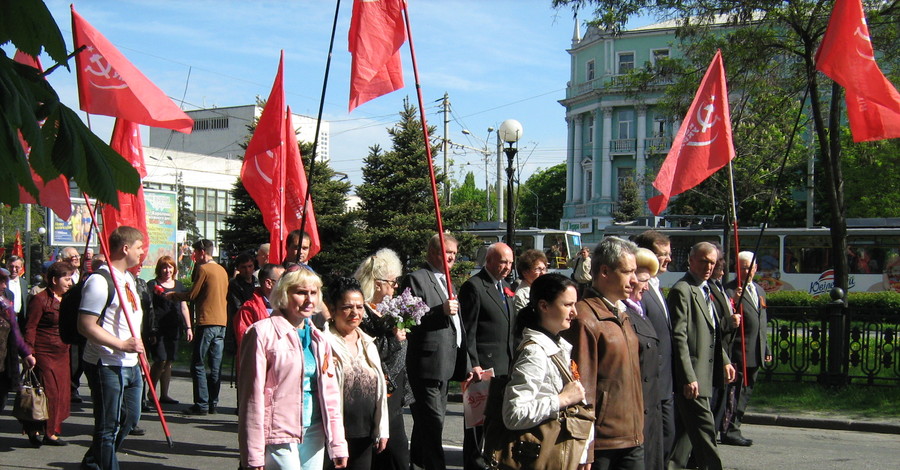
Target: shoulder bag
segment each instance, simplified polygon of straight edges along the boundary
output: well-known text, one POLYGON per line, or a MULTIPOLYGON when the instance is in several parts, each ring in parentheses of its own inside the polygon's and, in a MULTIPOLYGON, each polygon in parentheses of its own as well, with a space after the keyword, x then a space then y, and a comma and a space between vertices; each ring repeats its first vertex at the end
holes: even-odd
POLYGON ((48 404, 44 389, 33 368, 29 369, 23 368, 21 376, 21 384, 18 389, 12 413, 14 417, 23 422, 42 422, 48 420, 48 404))

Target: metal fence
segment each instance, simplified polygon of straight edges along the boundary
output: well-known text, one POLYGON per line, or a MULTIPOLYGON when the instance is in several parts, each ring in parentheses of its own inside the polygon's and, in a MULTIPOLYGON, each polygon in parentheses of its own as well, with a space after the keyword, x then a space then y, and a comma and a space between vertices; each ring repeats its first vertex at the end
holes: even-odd
POLYGON ((768 319, 768 339, 773 361, 761 368, 762 381, 816 381, 823 384, 840 385, 851 383, 873 385, 897 385, 900 381, 900 345, 897 340, 900 327, 900 313, 850 309, 839 303, 833 303, 826 306, 814 307, 779 307, 771 306, 767 309, 768 319))

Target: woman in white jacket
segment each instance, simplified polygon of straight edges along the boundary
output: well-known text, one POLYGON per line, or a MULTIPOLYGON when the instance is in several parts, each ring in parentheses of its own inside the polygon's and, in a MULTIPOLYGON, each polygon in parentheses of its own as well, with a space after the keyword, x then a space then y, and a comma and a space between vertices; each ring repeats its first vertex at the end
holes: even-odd
MULTIPOLYGON (((583 401, 585 396, 584 388, 578 379, 564 384, 562 375, 554 360, 554 355, 562 364, 571 365, 571 345, 558 334, 567 329, 576 315, 575 304, 577 300, 576 284, 564 276, 553 273, 538 277, 532 285, 529 304, 518 313, 517 327, 522 333, 522 342, 505 391, 505 398, 502 411, 504 425, 511 430, 521 430, 534 427, 549 419, 558 417, 560 410, 583 401)), ((579 469, 586 469, 587 454, 585 450, 580 461, 579 469)))
POLYGON ((389 435, 389 419, 386 384, 379 354, 373 338, 363 332, 359 327, 365 312, 365 303, 359 282, 351 278, 339 278, 329 286, 326 295, 326 304, 332 315, 325 335, 334 350, 336 375, 342 391, 342 413, 344 417, 345 434, 349 449, 348 469, 371 470, 373 452, 380 453, 386 448, 389 435))

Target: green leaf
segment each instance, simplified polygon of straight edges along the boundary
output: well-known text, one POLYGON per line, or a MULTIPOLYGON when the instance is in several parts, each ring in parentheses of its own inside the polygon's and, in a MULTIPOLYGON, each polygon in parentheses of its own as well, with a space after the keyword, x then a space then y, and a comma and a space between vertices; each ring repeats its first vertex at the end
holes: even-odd
POLYGON ((44 49, 55 62, 64 62, 66 58, 65 42, 57 24, 46 5, 42 1, 32 0, 0 0, 0 44, 11 42, 17 49, 34 56, 38 56, 44 49))

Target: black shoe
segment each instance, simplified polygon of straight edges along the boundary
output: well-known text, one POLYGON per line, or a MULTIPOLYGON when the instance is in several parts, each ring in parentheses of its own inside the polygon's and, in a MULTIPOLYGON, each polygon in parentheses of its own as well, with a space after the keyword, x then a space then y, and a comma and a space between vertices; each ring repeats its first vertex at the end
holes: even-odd
POLYGON ((182 412, 185 414, 190 415, 203 416, 209 413, 207 410, 202 408, 197 405, 193 405, 182 412))
POLYGON ((727 445, 747 447, 752 446, 753 441, 739 436, 734 437, 726 435, 722 437, 721 442, 723 445, 727 445))
POLYGON ((217 414, 217 406, 213 405, 211 405, 208 410, 208 414, 217 414))
POLYGON ((163 397, 159 399, 160 403, 165 404, 177 404, 181 403, 177 400, 169 397, 163 397))
POLYGON ((32 432, 34 433, 28 433, 28 438, 33 447, 37 448, 41 447, 43 442, 42 441, 38 433, 36 432, 32 432))
POLYGON ((70 401, 72 403, 83 403, 83 400, 81 396, 77 393, 73 393, 71 396, 70 401))
POLYGON ((135 425, 129 433, 129 435, 138 436, 143 436, 146 434, 146 430, 135 425))
POLYGON ((45 445, 54 446, 60 446, 60 447, 69 445, 68 444, 68 443, 60 438, 52 439, 47 436, 44 436, 43 439, 42 443, 45 445))

